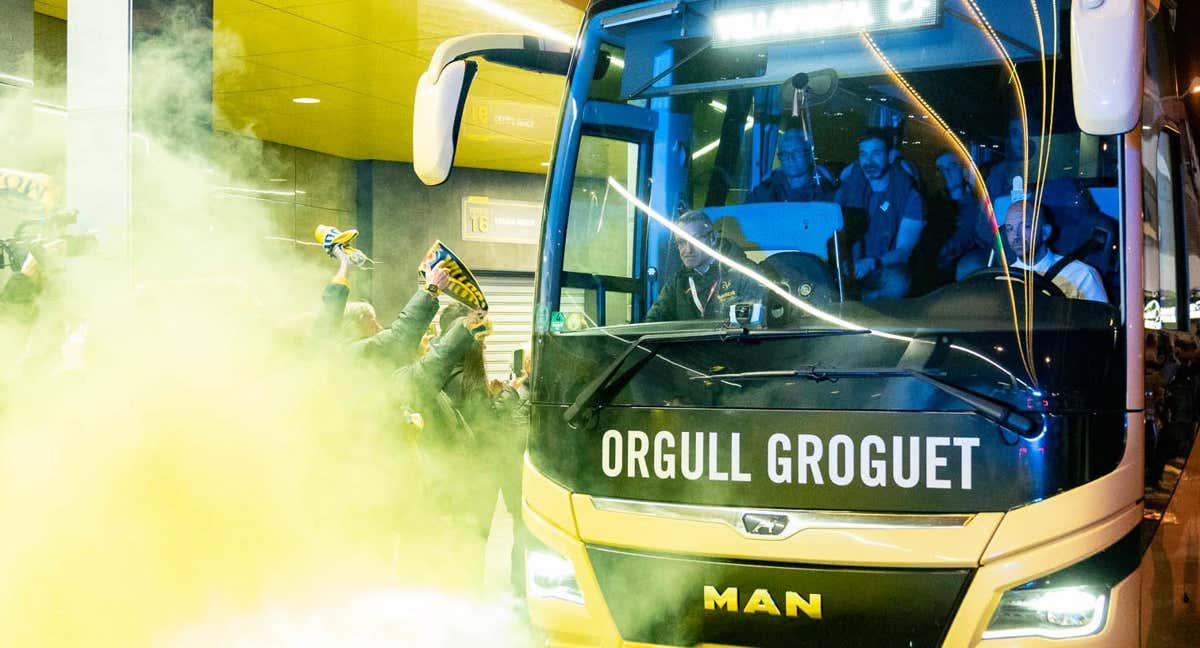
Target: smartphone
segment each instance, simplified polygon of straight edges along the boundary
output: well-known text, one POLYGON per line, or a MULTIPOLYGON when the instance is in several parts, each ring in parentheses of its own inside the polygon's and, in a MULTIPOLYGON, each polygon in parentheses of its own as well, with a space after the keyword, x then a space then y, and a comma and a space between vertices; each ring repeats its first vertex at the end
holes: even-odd
POLYGON ((524 371, 524 367, 525 349, 519 348, 513 351, 513 357, 512 374, 514 377, 522 375, 524 371))

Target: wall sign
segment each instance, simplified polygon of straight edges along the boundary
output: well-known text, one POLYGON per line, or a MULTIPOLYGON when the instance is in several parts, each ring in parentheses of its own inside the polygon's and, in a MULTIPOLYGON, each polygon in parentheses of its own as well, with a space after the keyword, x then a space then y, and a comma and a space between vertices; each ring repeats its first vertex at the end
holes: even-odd
POLYGON ((535 245, 539 242, 543 212, 543 205, 539 202, 492 199, 486 196, 468 196, 463 199, 462 218, 462 240, 496 243, 509 243, 535 245))

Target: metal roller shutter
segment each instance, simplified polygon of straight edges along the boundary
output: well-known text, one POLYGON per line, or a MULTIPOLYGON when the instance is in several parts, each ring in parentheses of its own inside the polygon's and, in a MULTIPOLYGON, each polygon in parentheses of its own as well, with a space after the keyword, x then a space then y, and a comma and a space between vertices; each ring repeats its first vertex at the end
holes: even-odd
POLYGON ((489 378, 507 379, 511 373, 513 352, 519 348, 530 349, 533 324, 534 302, 534 278, 532 274, 492 274, 477 271, 476 276, 489 302, 489 313, 494 325, 494 333, 488 338, 485 354, 486 367, 489 378))

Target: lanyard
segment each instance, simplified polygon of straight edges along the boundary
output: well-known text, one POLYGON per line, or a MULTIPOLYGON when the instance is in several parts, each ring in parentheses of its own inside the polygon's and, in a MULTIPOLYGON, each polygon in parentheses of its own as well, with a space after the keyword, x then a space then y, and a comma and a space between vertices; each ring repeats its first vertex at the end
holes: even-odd
POLYGON ((708 294, 703 303, 700 302, 696 285, 693 276, 689 275, 688 279, 694 303, 698 309, 700 317, 704 316, 706 307, 715 292, 720 277, 715 278, 708 294))

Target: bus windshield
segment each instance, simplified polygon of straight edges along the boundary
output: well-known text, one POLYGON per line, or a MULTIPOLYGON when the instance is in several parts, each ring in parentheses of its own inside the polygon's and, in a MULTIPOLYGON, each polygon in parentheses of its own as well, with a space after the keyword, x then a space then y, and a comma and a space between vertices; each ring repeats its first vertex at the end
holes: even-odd
POLYGON ((773 4, 703 0, 633 5, 589 15, 570 96, 582 100, 567 150, 576 150, 572 168, 554 171, 572 176, 565 234, 548 232, 547 246, 562 246, 557 294, 541 296, 563 330, 659 331, 721 325, 753 328, 984 331, 1031 336, 1035 330, 1112 330, 1120 325, 1119 139, 1081 133, 1073 115, 1066 3, 989 1, 781 2, 773 4))

